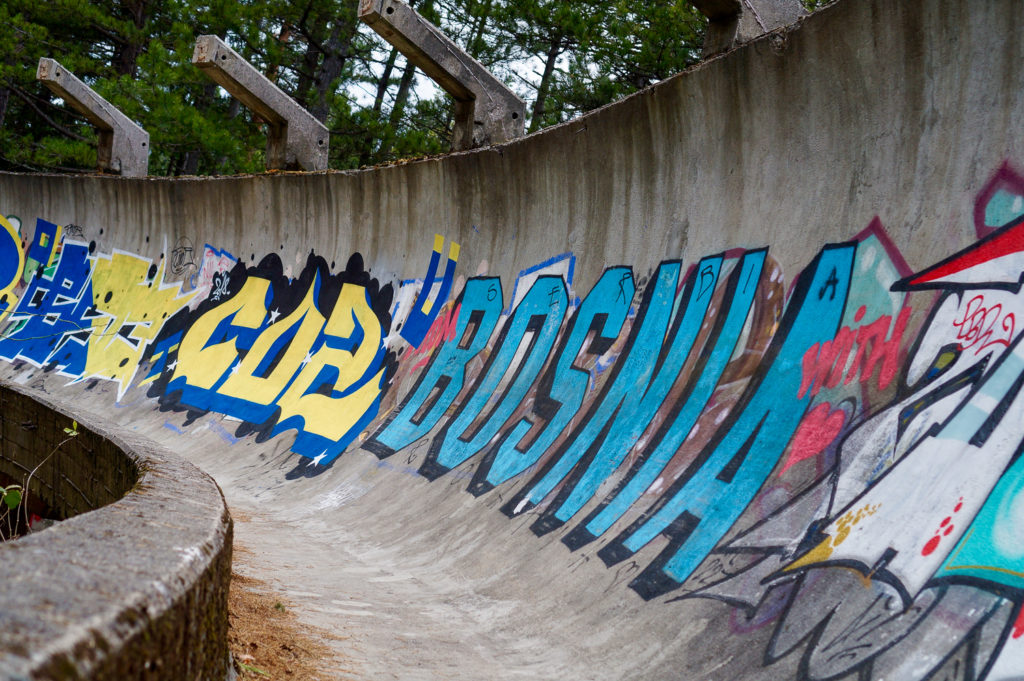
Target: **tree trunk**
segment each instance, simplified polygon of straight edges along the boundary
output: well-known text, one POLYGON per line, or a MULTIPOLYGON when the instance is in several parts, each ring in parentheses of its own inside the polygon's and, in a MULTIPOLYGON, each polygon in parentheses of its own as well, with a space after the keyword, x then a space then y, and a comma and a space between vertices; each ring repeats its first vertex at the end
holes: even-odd
POLYGON ((3 128, 10 95, 10 90, 7 88, 0 88, 0 129, 3 128))
POLYGON ((414 79, 416 69, 413 63, 407 62, 405 69, 403 73, 391 112, 389 118, 389 123, 393 129, 397 129, 402 117, 414 79))
POLYGON ((482 3, 484 8, 474 28, 466 49, 472 57, 478 60, 486 45, 483 40, 485 30, 492 8, 492 0, 487 0, 482 3))
POLYGON ((325 56, 315 79, 316 99, 315 103, 310 109, 310 113, 322 123, 326 123, 330 108, 329 101, 330 96, 333 92, 332 87, 341 74, 350 52, 351 47, 357 28, 353 23, 340 18, 335 20, 329 39, 324 45, 325 51, 325 56))
MULTIPOLYGON (((377 95, 374 99, 374 113, 380 116, 381 111, 384 107, 384 98, 391 86, 391 76, 394 72, 394 64, 398 57, 398 48, 393 46, 384 66, 384 74, 377 83, 377 95)), ((406 82, 407 74, 411 80, 413 75, 409 75, 409 67, 407 64, 406 71, 401 74, 401 83, 406 82)), ((409 6, 415 10, 417 0, 409 0, 409 6)), ((412 83, 410 82, 406 87, 403 97, 409 97, 409 87, 412 83)), ((392 115, 390 120, 393 121, 394 107, 391 107, 392 115)), ((399 82, 398 91, 401 94, 401 85, 399 82)), ((427 6, 433 5, 433 2, 428 2, 427 6)), ((395 100, 396 105, 398 97, 396 95, 395 100)), ((394 127, 393 122, 391 127, 394 127)))
POLYGON ((373 107, 373 111, 379 116, 382 109, 383 101, 387 91, 389 89, 391 76, 393 72, 398 53, 397 48, 392 48, 391 50, 382 75, 379 81, 373 107))
POLYGON ((532 133, 539 129, 542 123, 542 118, 545 112, 545 105, 557 59, 562 52, 561 39, 556 37, 552 42, 547 54, 544 71, 537 91, 537 95, 532 112, 530 126, 528 132, 532 133))
POLYGON ((148 0, 139 0, 135 2, 124 3, 124 8, 128 12, 131 23, 136 30, 132 34, 122 36, 122 40, 115 50, 113 65, 118 74, 135 77, 137 72, 137 61, 143 50, 146 39, 143 29, 147 21, 148 0))
MULTIPOLYGON (((276 60, 268 65, 266 75, 267 78, 276 84, 280 72, 281 66, 279 60, 276 60)), ((292 27, 288 22, 284 22, 282 25, 277 37, 277 41, 283 45, 290 40, 292 32, 292 27)))
POLYGON ((302 67, 299 72, 299 76, 295 96, 296 101, 302 106, 306 107, 308 103, 308 98, 314 79, 320 59, 320 50, 311 42, 307 42, 307 48, 303 56, 302 63, 302 67))
POLYGON ((185 153, 181 163, 179 175, 196 175, 198 171, 199 163, 201 156, 201 150, 190 150, 185 153))
MULTIPOLYGON (((175 175, 196 175, 199 170, 199 166, 202 156, 202 148, 199 146, 185 151, 181 162, 176 169, 175 175)), ((196 97, 194 105, 195 109, 201 112, 207 112, 214 101, 218 90, 218 85, 212 82, 206 82, 196 97)), ((232 103, 238 103, 237 98, 232 98, 232 103)))

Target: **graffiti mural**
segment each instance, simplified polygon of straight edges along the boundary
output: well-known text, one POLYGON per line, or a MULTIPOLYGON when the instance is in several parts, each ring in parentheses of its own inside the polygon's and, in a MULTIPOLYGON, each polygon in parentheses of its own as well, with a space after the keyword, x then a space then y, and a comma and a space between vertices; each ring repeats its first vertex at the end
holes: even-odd
POLYGON ((437 273, 443 250, 444 238, 437 233, 426 276, 411 310, 406 314, 400 331, 401 335, 411 346, 416 347, 421 344, 439 313, 440 309, 450 294, 460 251, 459 244, 453 242, 450 246, 446 267, 442 278, 438 279, 437 273))
MULTIPOLYGON (((1020 454, 1024 446, 1019 427, 1024 366, 1015 316, 1021 312, 1020 286, 1024 272, 1024 224, 1019 201, 1000 192, 984 192, 981 200, 1017 207, 997 230, 978 222, 981 241, 922 271, 891 281, 891 293, 940 292, 919 332, 897 359, 880 362, 879 388, 892 381, 896 392, 875 403, 861 403, 855 422, 839 438, 831 466, 810 488, 719 549, 684 597, 717 598, 755 610, 773 592, 784 593, 785 605, 766 659, 780 659, 810 640, 803 653, 806 678, 825 679, 856 672, 871 678, 933 679, 961 669, 960 678, 1018 679, 1021 672, 1021 600, 1024 570, 1021 500, 1024 489, 1020 454)), ((804 371, 827 388, 837 387, 835 367, 857 366, 834 359, 840 354, 823 345, 809 349, 804 371)), ((903 308, 887 342, 904 334, 907 308, 903 308)), ((990 225, 997 207, 985 206, 975 213, 990 225)))
MULTIPOLYGON (((97 251, 75 231, 40 220, 28 247, 10 221, 3 221, 0 274, 6 316, 0 358, 80 381, 92 378, 116 384, 118 400, 136 386, 161 409, 185 412, 186 426, 205 416, 225 444, 290 436, 291 478, 326 474, 341 456, 373 457, 374 465, 448 483, 490 503, 508 518, 523 518, 534 535, 556 537, 564 550, 627 573, 624 583, 644 600, 715 599, 740 613, 735 629, 772 627, 764 664, 798 657, 799 679, 1009 679, 1024 676, 1024 430, 1024 298, 1024 178, 1005 164, 975 197, 973 243, 924 268, 910 269, 878 217, 842 243, 824 244, 799 272, 786 274, 765 245, 705 255, 694 262, 666 259, 644 273, 624 264, 608 265, 587 292, 575 290, 575 256, 566 252, 525 268, 511 282, 486 273, 457 276, 461 247, 437 234, 423 278, 392 283, 372 277, 358 252, 340 270, 311 252, 294 276, 275 253, 246 264, 218 247, 178 237, 168 260, 97 251)), ((188 430, 166 421, 166 429, 187 437, 188 430)))
POLYGON ((312 254, 299 278, 287 279, 277 255, 268 256, 257 266, 247 268, 228 253, 206 245, 201 264, 182 268, 180 256, 173 267, 187 280, 171 281, 163 256, 157 262, 120 251, 99 255, 94 245, 68 239, 55 243, 63 228, 40 219, 27 265, 13 229, 4 231, 11 237, 9 299, 15 302, 0 342, 0 359, 25 363, 79 382, 90 379, 115 382, 119 401, 133 384, 145 388, 163 409, 187 410, 193 419, 208 411, 240 419, 235 437, 255 433, 259 441, 289 430, 298 431, 292 449, 310 464, 326 465, 333 461, 373 418, 396 366, 394 355, 382 343, 390 326, 391 284, 380 285, 363 270, 361 255, 353 255, 344 271, 331 274, 325 260, 312 254), (14 291, 24 267, 28 283, 18 295, 14 291))
POLYGON ((596 554, 610 567, 645 556, 629 586, 645 599, 713 598, 755 614, 766 607, 776 628, 765 660, 802 654, 801 677, 823 680, 856 673, 862 678, 1004 678, 1021 673, 1021 596, 1024 577, 1022 440, 1019 429, 1024 362, 1018 331, 1019 293, 1024 276, 1024 182, 1005 166, 978 198, 976 244, 922 271, 911 272, 877 218, 849 243, 826 246, 783 294, 780 274, 762 249, 706 257, 684 273, 680 262, 666 261, 640 283, 628 268, 609 268, 584 298, 567 310, 558 288, 542 278, 502 309, 501 280, 471 279, 435 334, 438 345, 411 389, 362 446, 383 459, 406 450, 422 451, 420 474, 432 480, 466 464, 472 477, 465 488, 477 497, 509 484, 501 509, 511 518, 529 513, 534 534, 557 532, 570 552, 597 544, 596 554), (549 291, 548 310, 536 285, 549 291), (780 484, 790 500, 778 504, 780 484))
POLYGON ((294 428, 299 433, 291 449, 316 465, 329 465, 376 415, 381 396, 394 369, 394 357, 382 344, 391 324, 389 310, 393 295, 391 284, 381 286, 364 271, 361 256, 353 255, 344 271, 332 275, 324 259, 311 253, 301 274, 295 279, 285 277, 280 259, 272 254, 251 268, 238 263, 229 271, 214 274, 208 300, 168 321, 155 347, 150 393, 164 408, 189 410, 193 418, 210 410, 242 420, 236 436, 255 433, 258 442, 294 428))
POLYGON ((0 315, 5 315, 16 301, 14 290, 19 281, 25 264, 24 250, 19 231, 10 220, 0 214, 0 315))

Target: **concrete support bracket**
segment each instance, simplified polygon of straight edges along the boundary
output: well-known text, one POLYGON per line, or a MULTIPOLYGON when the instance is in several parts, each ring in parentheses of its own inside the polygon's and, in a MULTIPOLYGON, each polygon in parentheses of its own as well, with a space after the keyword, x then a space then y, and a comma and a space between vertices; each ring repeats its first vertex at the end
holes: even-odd
POLYGON ((268 127, 266 157, 266 168, 271 169, 302 169, 312 171, 326 170, 328 161, 329 135, 326 127, 219 38, 213 35, 202 35, 197 40, 191 62, 265 121, 268 127))
POLYGON ((43 57, 38 62, 36 78, 73 108, 85 116, 98 130, 99 136, 97 152, 98 166, 101 171, 107 171, 130 177, 143 177, 148 174, 149 134, 55 60, 43 57))
POLYGON ((709 19, 709 23, 703 47, 703 56, 706 58, 733 48, 783 26, 793 23, 807 12, 798 0, 691 0, 692 4, 709 19))
POLYGON ((525 103, 504 84, 406 3, 396 0, 360 0, 359 18, 401 52, 412 63, 432 79, 454 98, 456 103, 452 149, 459 150, 502 143, 524 135, 525 103))

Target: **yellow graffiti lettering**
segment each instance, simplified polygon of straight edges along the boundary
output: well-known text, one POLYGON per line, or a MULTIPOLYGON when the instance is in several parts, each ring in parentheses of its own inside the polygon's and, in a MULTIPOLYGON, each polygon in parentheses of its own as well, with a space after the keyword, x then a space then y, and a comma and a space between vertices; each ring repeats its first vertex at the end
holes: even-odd
POLYGON ((327 335, 342 338, 351 337, 358 323, 364 334, 360 346, 352 351, 323 346, 306 364, 297 378, 278 402, 281 411, 280 422, 297 415, 304 419, 304 430, 337 442, 358 422, 379 394, 383 368, 372 378, 352 393, 340 398, 333 398, 318 392, 314 382, 324 367, 337 367, 339 374, 332 389, 342 390, 357 383, 371 366, 375 359, 381 342, 381 329, 379 321, 368 303, 365 288, 345 283, 324 331, 327 335))
POLYGON ((0 320, 6 317, 7 313, 16 306, 18 299, 14 292, 25 266, 25 257, 21 245, 21 237, 14 225, 2 215, 0 215, 0 225, 6 237, 3 241, 2 256, 8 262, 4 263, 5 270, 9 270, 9 276, 4 281, 0 281, 0 299, 6 305, 0 311, 0 320))
POLYGON ((250 276, 236 295, 202 315, 191 327, 182 339, 177 357, 177 362, 172 379, 184 378, 186 384, 209 391, 239 355, 233 339, 218 343, 208 344, 219 324, 233 315, 232 325, 244 328, 258 328, 266 316, 265 300, 270 284, 268 280, 250 276))
POLYGON ((109 257, 96 258, 92 270, 93 298, 94 313, 86 363, 85 375, 116 381, 119 385, 119 399, 131 383, 136 373, 139 361, 148 344, 156 337, 167 318, 188 304, 194 294, 182 294, 178 283, 165 284, 163 280, 164 270, 162 263, 151 276, 152 262, 126 253, 116 252, 109 257))
POLYGON ((820 543, 803 556, 786 566, 783 570, 788 571, 809 567, 827 561, 831 556, 835 549, 847 539, 854 526, 866 518, 875 514, 881 506, 868 504, 859 509, 849 511, 840 517, 836 523, 836 531, 834 536, 828 536, 820 543))
POLYGON ((293 312, 270 326, 260 335, 232 374, 218 390, 220 394, 260 404, 271 404, 278 398, 301 367, 326 320, 316 308, 315 301, 316 281, 309 288, 303 300, 293 312), (275 343, 285 334, 291 331, 298 324, 298 329, 267 376, 258 376, 259 367, 273 350, 275 343))

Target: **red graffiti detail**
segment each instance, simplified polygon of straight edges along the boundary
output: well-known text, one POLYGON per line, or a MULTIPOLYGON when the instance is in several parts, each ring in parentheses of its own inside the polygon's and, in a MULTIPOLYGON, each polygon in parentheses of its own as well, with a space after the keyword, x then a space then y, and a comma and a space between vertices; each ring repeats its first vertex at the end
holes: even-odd
MULTIPOLYGON (((840 329, 833 340, 815 344, 806 351, 802 359, 802 379, 797 398, 802 398, 809 390, 813 397, 823 388, 834 388, 839 385, 845 371, 845 385, 857 379, 862 382, 869 381, 878 368, 877 387, 884 391, 896 376, 900 367, 900 348, 903 335, 912 310, 905 306, 900 312, 893 326, 891 315, 883 315, 871 323, 858 327, 856 331, 847 326, 840 329), (850 368, 845 370, 850 353, 856 345, 857 350, 850 368)), ((862 318, 861 307, 854 319, 862 318)))
POLYGON ((992 345, 1002 345, 1008 347, 1015 331, 1015 316, 1011 311, 1002 316, 1002 304, 997 304, 986 308, 984 296, 979 294, 975 296, 968 302, 962 318, 953 321, 953 326, 957 328, 957 337, 962 351, 974 347, 976 355, 992 345), (1002 332, 1006 334, 1005 338, 993 338, 994 329, 998 324, 1001 328, 1002 332))
POLYGON ((783 473, 796 463, 815 456, 822 452, 834 441, 841 431, 846 419, 846 413, 840 409, 832 410, 830 403, 824 402, 808 412, 798 428, 792 439, 789 456, 783 468, 783 473))
POLYGON ((1012 636, 1014 639, 1021 638, 1024 634, 1024 608, 1018 614, 1018 615, 1013 628, 1012 636))
MULTIPOLYGON (((952 516, 947 516, 941 522, 935 534, 923 547, 921 553, 924 556, 928 556, 936 550, 941 542, 943 537, 949 536, 954 530, 955 526, 952 522, 952 516)), ((954 515, 962 509, 963 505, 963 498, 961 497, 958 501, 953 511, 954 515)))
POLYGON ((942 262, 900 283, 908 289, 936 283, 969 271, 973 268, 1016 253, 1024 252, 1024 222, 1007 227, 1006 231, 995 232, 985 239, 942 262))
POLYGON ((458 314, 461 306, 446 310, 435 319, 421 344, 410 352, 411 357, 423 355, 413 366, 410 371, 414 371, 427 364, 433 351, 443 342, 448 342, 454 340, 456 335, 458 314))

